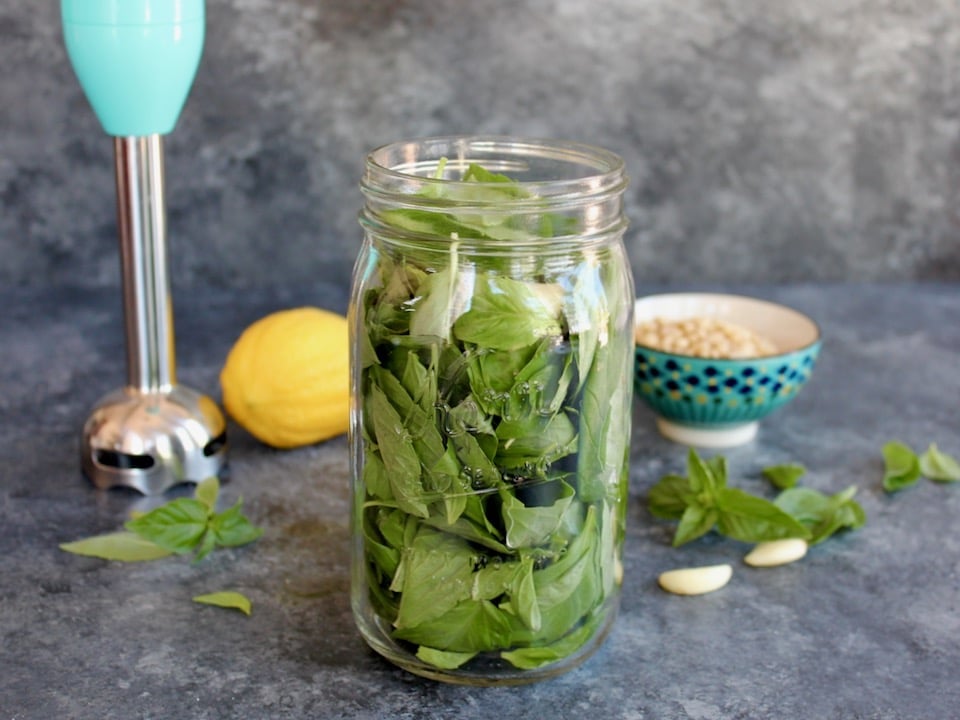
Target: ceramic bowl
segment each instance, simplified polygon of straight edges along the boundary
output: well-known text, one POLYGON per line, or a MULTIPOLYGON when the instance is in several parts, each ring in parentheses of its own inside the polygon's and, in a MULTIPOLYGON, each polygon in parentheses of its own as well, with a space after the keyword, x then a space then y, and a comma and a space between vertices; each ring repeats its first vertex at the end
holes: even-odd
POLYGON ((759 420, 792 400, 810 378, 821 346, 820 329, 811 318, 786 306, 763 300, 737 295, 706 293, 676 293, 647 296, 636 300, 635 325, 654 319, 677 320, 699 316, 720 319, 754 331, 777 347, 778 354, 748 359, 713 359, 662 351, 637 343, 634 379, 636 394, 655 412, 658 429, 664 436, 681 443, 701 447, 729 447, 750 442, 757 434, 759 420))

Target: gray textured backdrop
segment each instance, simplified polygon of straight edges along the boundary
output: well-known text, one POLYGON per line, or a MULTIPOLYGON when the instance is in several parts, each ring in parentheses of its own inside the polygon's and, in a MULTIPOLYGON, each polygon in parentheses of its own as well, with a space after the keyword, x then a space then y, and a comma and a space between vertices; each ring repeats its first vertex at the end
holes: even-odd
MULTIPOLYGON (((637 281, 683 283, 891 279, 960 279, 960 3, 955 0, 210 0, 205 52, 191 97, 167 147, 172 261, 175 285, 261 286, 326 280, 346 288, 359 241, 357 183, 367 149, 403 137, 472 132, 551 136, 601 144, 624 155, 630 172, 628 245, 637 281)), ((111 148, 82 96, 63 51, 57 1, 0 0, 0 284, 118 284, 111 148)))

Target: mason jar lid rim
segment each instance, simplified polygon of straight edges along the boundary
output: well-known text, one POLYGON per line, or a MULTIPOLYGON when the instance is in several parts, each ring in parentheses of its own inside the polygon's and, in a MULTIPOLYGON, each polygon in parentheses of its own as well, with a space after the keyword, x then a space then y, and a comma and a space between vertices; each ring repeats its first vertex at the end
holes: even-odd
MULTIPOLYGON (((624 184, 625 163, 620 155, 599 146, 573 141, 504 135, 451 135, 447 136, 434 136, 398 141, 382 145, 369 152, 366 158, 367 169, 385 176, 400 180, 414 180, 428 184, 443 184, 460 183, 461 181, 412 174, 381 163, 377 158, 388 151, 407 145, 463 144, 478 149, 491 149, 500 147, 506 150, 534 149, 548 154, 556 159, 581 158, 586 166, 601 164, 594 173, 587 173, 578 177, 528 181, 515 179, 518 186, 525 188, 550 188, 555 190, 583 185, 588 180, 609 177, 620 178, 615 185, 624 184)), ((501 183, 471 181, 471 184, 495 186, 501 183)), ((606 192, 611 188, 605 185, 596 190, 606 192)), ((523 153, 516 153, 521 158, 523 153)))

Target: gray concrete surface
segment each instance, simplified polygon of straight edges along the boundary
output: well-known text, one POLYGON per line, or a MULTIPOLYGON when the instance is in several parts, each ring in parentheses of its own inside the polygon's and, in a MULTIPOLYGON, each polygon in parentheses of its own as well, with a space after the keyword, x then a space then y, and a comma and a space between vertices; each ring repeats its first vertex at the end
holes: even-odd
MULTIPOLYGON (((249 515, 266 530, 254 546, 215 553, 197 566, 182 558, 129 566, 73 556, 57 550, 58 543, 115 529, 143 500, 123 491, 97 492, 78 473, 77 435, 91 403, 124 378, 119 297, 109 288, 2 289, 0 336, 0 716, 3 720, 195 718, 360 718, 541 720, 545 718, 601 717, 622 720, 767 720, 774 718, 921 720, 955 717, 960 700, 956 671, 960 663, 960 487, 924 482, 891 498, 881 490, 880 446, 895 437, 919 449, 936 440, 944 451, 960 456, 960 380, 956 361, 960 348, 960 290, 956 284, 842 285, 807 284, 786 289, 760 285, 746 290, 805 310, 820 322, 826 342, 812 380, 792 404, 764 421, 755 443, 727 453, 733 482, 753 492, 770 492, 758 471, 768 464, 797 461, 809 466, 806 485, 833 492, 855 483, 869 520, 864 528, 817 546, 801 563, 773 570, 751 570, 739 563, 746 546, 711 536, 678 550, 669 546, 672 529, 645 512, 645 493, 661 474, 683 469, 685 450, 658 437, 649 411, 635 405, 622 612, 604 647, 582 667, 554 680, 522 688, 474 689, 436 684, 396 670, 365 647, 352 623, 348 598, 348 454, 344 439, 286 452, 268 450, 231 424, 233 478, 223 490, 229 501, 243 495, 249 515), (730 586, 698 599, 669 596, 656 588, 657 573, 672 567, 730 561, 737 568, 730 586), (193 594, 227 588, 243 591, 254 601, 252 617, 192 603, 193 594)), ((245 291, 204 288, 181 297, 176 307, 181 381, 217 396, 217 374, 229 347, 244 324, 272 310, 301 303, 336 307, 343 299, 335 283, 310 287, 245 291)))
MULTIPOLYGON (((499 133, 569 138, 603 145, 624 155, 633 180, 627 200, 632 225, 627 241, 638 282, 753 282, 960 278, 960 7, 955 0, 681 0, 477 0, 225 0, 208 3, 208 42, 193 92, 167 148, 174 281, 180 286, 246 287, 296 285, 333 277, 344 292, 361 235, 354 219, 361 200, 357 187, 365 152, 377 145, 402 138, 449 133, 499 133)), ((56 2, 0 1, 0 286, 118 285, 111 149, 79 89, 64 53, 56 2)))

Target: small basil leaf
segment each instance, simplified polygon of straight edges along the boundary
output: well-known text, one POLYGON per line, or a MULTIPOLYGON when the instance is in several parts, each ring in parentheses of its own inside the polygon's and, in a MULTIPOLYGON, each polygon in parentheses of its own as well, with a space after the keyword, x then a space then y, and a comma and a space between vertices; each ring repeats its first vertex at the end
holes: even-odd
POLYGON ((718 455, 704 461, 704 464, 709 471, 713 478, 715 488, 719 488, 726 487, 728 478, 727 467, 727 461, 724 456, 718 455))
POLYGON ((393 495, 402 510, 424 518, 429 516, 420 479, 421 470, 420 461, 401 418, 379 386, 372 385, 368 396, 369 406, 368 414, 372 419, 377 442, 390 482, 393 495))
POLYGON ((882 449, 885 466, 885 470, 882 485, 887 492, 893 492, 910 486, 916 483, 921 474, 919 461, 915 453, 905 444, 896 441, 892 441, 885 444, 882 449))
POLYGON ((782 490, 796 486, 798 479, 806 474, 806 469, 803 465, 795 464, 783 464, 767 467, 762 470, 763 476, 773 484, 777 488, 782 490))
POLYGON ((919 459, 920 472, 929 479, 940 482, 953 482, 960 481, 960 464, 952 457, 940 451, 935 443, 931 443, 927 450, 919 459))
POLYGON ((811 533, 808 543, 813 546, 825 540, 836 532, 843 529, 856 529, 865 523, 866 515, 859 503, 853 500, 857 488, 852 486, 840 492, 829 496, 811 488, 791 488, 784 491, 775 499, 775 504, 809 529, 811 533))
POLYGON ((683 516, 688 504, 688 498, 691 494, 690 481, 685 477, 673 474, 668 474, 660 479, 650 490, 648 494, 648 508, 651 514, 658 518, 670 520, 678 520, 683 516))
POLYGON ((236 609, 249 616, 252 609, 250 600, 244 595, 235 591, 222 591, 208 594, 199 595, 192 598, 194 602, 230 609, 236 609))
POLYGON ((708 508, 695 503, 688 505, 681 518, 673 539, 673 546, 677 547, 700 537, 710 531, 716 523, 719 516, 714 508, 708 508))
POLYGON ((475 292, 469 309, 456 320, 453 326, 455 335, 460 341, 474 343, 483 347, 509 351, 518 350, 536 343, 544 337, 563 334, 560 319, 563 293, 559 286, 538 285, 489 274, 477 278, 475 292))
POLYGON ((718 490, 726 485, 726 463, 723 457, 714 458, 706 462, 702 460, 695 450, 691 448, 688 455, 688 472, 691 490, 697 494, 705 493, 712 498, 718 490), (718 476, 717 472, 722 473, 718 476))
POLYGON ((575 494, 573 487, 566 483, 560 483, 560 494, 551 505, 528 507, 512 493, 504 489, 500 491, 503 518, 506 531, 506 543, 509 548, 533 547, 547 543, 559 527, 564 515, 574 498, 575 494))
POLYGON ((396 638, 441 650, 465 653, 491 651, 510 646, 512 627, 508 615, 496 607, 491 601, 466 599, 440 616, 410 628, 398 628, 393 632, 396 638))
POLYGON ((136 533, 145 539, 173 552, 181 554, 191 551, 201 539, 207 528, 209 511, 206 505, 198 500, 190 498, 180 498, 155 509, 143 516, 127 522, 124 528, 136 533))
POLYGON ((721 534, 741 541, 754 543, 787 538, 810 538, 810 533, 808 529, 773 503, 763 498, 751 495, 737 488, 723 488, 718 497, 719 516, 717 522, 717 529, 721 534))
POLYGON ((197 549, 194 561, 197 562, 203 559, 211 552, 215 549, 216 543, 216 536, 213 531, 208 530, 204 535, 197 549))
POLYGON ((241 498, 229 509, 212 517, 210 521, 210 530, 216 538, 216 544, 225 547, 232 547, 244 545, 258 539, 262 534, 262 529, 255 526, 241 513, 242 499, 241 498))
POLYGON ((211 511, 215 510, 220 488, 219 480, 216 476, 212 476, 205 479, 198 483, 195 490, 195 498, 201 502, 211 511))
MULTIPOLYGON (((412 628, 436 619, 451 610, 461 601, 471 597, 475 552, 465 540, 424 526, 420 528, 412 543, 403 549, 402 555, 404 567, 398 616, 394 625, 399 629, 412 628)), ((423 643, 441 649, 452 649, 427 641, 423 643)), ((459 651, 465 648, 451 648, 459 651)))
POLYGON ((132 532, 121 531, 92 537, 59 545, 61 549, 74 554, 126 562, 148 561, 170 556, 172 552, 153 543, 132 532))
POLYGON ((416 653, 417 658, 430 665, 436 668, 450 670, 457 669, 475 656, 477 652, 456 652, 439 650, 422 645, 420 645, 416 653))
POLYGON ((573 653, 591 638, 602 615, 598 616, 557 641, 548 645, 535 647, 523 648, 502 652, 501 657, 520 669, 534 669, 567 657, 573 653))

